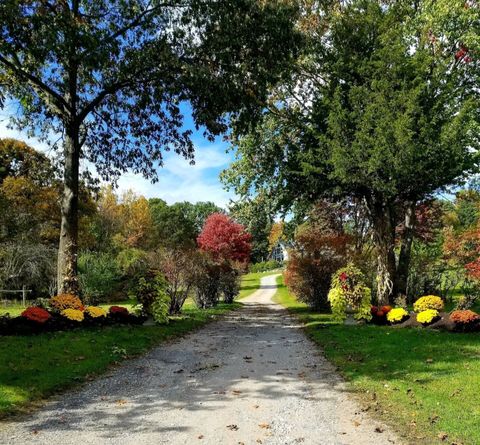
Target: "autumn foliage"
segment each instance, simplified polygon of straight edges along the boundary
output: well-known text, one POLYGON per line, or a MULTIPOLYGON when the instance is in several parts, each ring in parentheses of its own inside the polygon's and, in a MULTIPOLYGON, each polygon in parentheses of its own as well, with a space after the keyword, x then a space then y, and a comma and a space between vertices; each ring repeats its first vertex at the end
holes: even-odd
POLYGON ((330 286, 332 274, 346 263, 349 244, 352 238, 343 231, 336 218, 332 206, 324 203, 316 208, 316 218, 310 223, 300 226, 295 237, 296 248, 290 251, 290 256, 285 274, 285 282, 292 293, 301 301, 305 302, 315 309, 329 309, 327 297, 330 286))
POLYGON ((242 225, 235 222, 229 216, 219 213, 214 213, 208 217, 202 231, 198 237, 197 242, 200 249, 211 254, 215 259, 231 261, 237 261, 241 263, 245 263, 249 260, 251 249, 251 236, 242 225))

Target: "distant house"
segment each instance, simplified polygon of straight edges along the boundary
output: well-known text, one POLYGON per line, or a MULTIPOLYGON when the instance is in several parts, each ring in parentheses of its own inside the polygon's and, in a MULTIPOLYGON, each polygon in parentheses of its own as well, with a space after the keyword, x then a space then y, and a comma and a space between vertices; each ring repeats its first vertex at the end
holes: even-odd
POLYGON ((288 249, 287 251, 288 246, 284 243, 280 241, 273 247, 273 248, 270 254, 270 259, 276 261, 282 262, 284 261, 288 261, 288 249))

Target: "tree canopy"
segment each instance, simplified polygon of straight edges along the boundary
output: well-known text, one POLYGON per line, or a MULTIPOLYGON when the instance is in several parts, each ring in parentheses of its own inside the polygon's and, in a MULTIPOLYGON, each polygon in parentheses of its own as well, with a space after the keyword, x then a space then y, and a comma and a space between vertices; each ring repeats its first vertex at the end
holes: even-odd
POLYGON ((104 178, 113 179, 128 169, 155 179, 157 166, 163 163, 163 151, 172 150, 192 161, 194 149, 190 130, 184 128, 182 104, 190 104, 195 125, 211 138, 226 131, 229 118, 234 118, 238 128, 244 127, 258 115, 271 85, 282 78, 299 42, 298 34, 294 29, 295 6, 289 2, 251 0, 212 2, 200 0, 129 0, 99 1, 75 0, 56 2, 7 0, 0 5, 0 105, 9 105, 13 100, 19 104, 19 112, 11 116, 13 124, 40 136, 55 147, 61 142, 64 189, 61 204, 61 224, 58 269, 59 290, 76 292, 78 287, 76 264, 78 245, 78 181, 80 158, 89 159, 104 178))
POLYGON ((341 3, 333 2, 322 9, 307 11, 302 25, 307 43, 290 80, 279 87, 258 125, 246 136, 239 136, 234 143, 238 151, 238 159, 224 175, 224 180, 242 196, 261 191, 271 197, 277 208, 285 211, 326 196, 359 198, 365 202, 373 228, 378 253, 380 293, 386 297, 396 291, 395 226, 406 218, 411 222, 411 206, 443 187, 461 183, 467 175, 478 170, 479 127, 477 50, 480 19, 478 9, 462 2, 355 0, 341 3))

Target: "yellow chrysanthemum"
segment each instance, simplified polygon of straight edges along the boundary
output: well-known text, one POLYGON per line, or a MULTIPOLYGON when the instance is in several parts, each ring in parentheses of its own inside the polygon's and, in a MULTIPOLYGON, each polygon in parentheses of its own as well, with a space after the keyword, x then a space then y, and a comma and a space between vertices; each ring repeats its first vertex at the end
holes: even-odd
POLYGON ((407 315, 408 317, 408 312, 403 308, 394 308, 387 313, 387 320, 392 323, 401 322, 407 315))
POLYGON ((424 296, 418 299, 414 304, 414 308, 415 312, 420 312, 428 310, 433 310, 442 311, 444 308, 444 302, 440 297, 432 295, 427 295, 429 296, 424 296))
POLYGON ((105 317, 107 314, 107 313, 103 308, 95 306, 88 306, 85 308, 85 312, 90 316, 93 318, 105 317))
POLYGON ((81 310, 73 309, 66 309, 61 312, 61 316, 62 315, 70 320, 74 321, 81 322, 84 320, 84 314, 81 310))
POLYGON ((433 309, 429 309, 418 313, 417 317, 417 321, 420 323, 425 324, 431 323, 439 314, 437 310, 433 309))

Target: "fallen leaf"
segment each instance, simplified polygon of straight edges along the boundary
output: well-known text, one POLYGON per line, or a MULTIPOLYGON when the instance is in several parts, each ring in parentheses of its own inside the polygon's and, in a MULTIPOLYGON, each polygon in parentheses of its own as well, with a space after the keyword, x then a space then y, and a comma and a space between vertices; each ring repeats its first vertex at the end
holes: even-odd
POLYGON ((117 404, 115 405, 122 406, 128 403, 127 402, 127 401, 123 399, 120 399, 116 401, 115 403, 117 404))
POLYGON ((198 439, 203 439, 204 438, 204 434, 203 436, 202 434, 198 436, 198 439))
POLYGON ((261 444, 263 443, 261 439, 256 439, 256 443, 261 444))
POLYGON ((441 432, 438 434, 438 438, 443 441, 444 441, 448 438, 448 434, 445 432, 441 432))
POLYGON ((230 424, 232 425, 227 425, 227 428, 232 431, 237 431, 239 429, 237 425, 235 424, 230 424))
POLYGON ((353 423, 355 427, 359 427, 361 424, 361 423, 355 420, 354 419, 353 423))
POLYGON ((270 424, 266 423, 262 423, 258 425, 260 428, 266 429, 270 429, 271 428, 270 424))
POLYGON ((238 390, 232 390, 232 392, 234 395, 238 395, 242 393, 242 391, 238 390))
POLYGON ((377 433, 382 433, 385 431, 380 427, 376 427, 374 431, 377 433))

